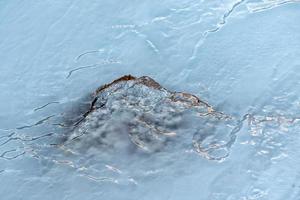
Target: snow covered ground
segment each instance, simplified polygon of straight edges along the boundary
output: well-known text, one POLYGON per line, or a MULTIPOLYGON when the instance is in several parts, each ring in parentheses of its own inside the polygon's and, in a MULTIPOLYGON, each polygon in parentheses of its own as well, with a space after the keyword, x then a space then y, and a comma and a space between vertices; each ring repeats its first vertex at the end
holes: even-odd
POLYGON ((300 200, 300 21, 300 2, 296 0, 167 0, 88 0, 2 0, 0 4, 0 192, 0 199, 11 200, 30 200, 49 199, 80 200, 107 199, 111 200, 164 199, 258 200, 300 200), (227 157, 220 160, 212 160, 196 151, 193 147, 191 138, 185 138, 186 148, 177 148, 147 155, 133 154, 116 154, 96 150, 91 154, 75 154, 69 149, 58 148, 53 144, 64 130, 62 117, 72 109, 76 109, 84 97, 100 86, 126 74, 141 76, 146 75, 153 78, 163 86, 173 91, 185 91, 196 95, 219 111, 233 117, 240 127, 235 134, 227 157))

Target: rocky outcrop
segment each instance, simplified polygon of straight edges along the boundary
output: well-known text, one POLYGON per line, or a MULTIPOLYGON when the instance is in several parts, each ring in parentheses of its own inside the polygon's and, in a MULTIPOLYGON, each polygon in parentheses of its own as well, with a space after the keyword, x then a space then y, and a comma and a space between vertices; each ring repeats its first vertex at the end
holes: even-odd
POLYGON ((193 140, 194 147, 198 153, 208 154, 216 148, 226 148, 226 137, 229 135, 216 133, 216 129, 214 126, 221 123, 228 123, 230 117, 215 111, 210 105, 194 95, 189 93, 169 91, 154 80, 146 75, 138 78, 130 75, 126 75, 100 87, 93 93, 90 107, 83 115, 81 119, 76 122, 72 131, 67 137, 64 144, 79 151, 93 151, 96 149, 105 149, 105 152, 112 151, 122 152, 127 151, 131 151, 154 152, 180 145, 187 145, 189 141, 193 140), (217 139, 222 139, 222 144, 218 144, 217 139), (210 143, 214 143, 214 147, 210 147, 210 143))

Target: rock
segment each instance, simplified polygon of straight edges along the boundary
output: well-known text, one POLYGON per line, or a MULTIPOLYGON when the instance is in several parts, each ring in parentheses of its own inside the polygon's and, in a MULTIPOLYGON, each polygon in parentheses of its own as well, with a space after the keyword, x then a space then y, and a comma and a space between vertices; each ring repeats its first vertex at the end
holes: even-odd
MULTIPOLYGON (((144 76, 138 78, 130 75, 126 75, 100 87, 93 93, 90 108, 84 113, 82 118, 74 124, 74 128, 65 140, 64 145, 81 152, 101 150, 119 152, 129 151, 156 152, 165 149, 169 146, 188 145, 192 146, 190 141, 194 138, 193 143, 198 153, 205 154, 207 150, 212 150, 206 140, 207 138, 216 146, 217 141, 214 140, 218 137, 213 137, 213 131, 217 130, 213 125, 222 122, 228 123, 229 117, 221 113, 217 112, 207 103, 201 100, 196 96, 188 93, 178 92, 173 92, 166 89, 150 77, 144 76), (200 133, 204 130, 208 132, 200 133)), ((217 147, 223 148, 227 145, 223 143, 217 147)), ((223 134, 224 137, 229 134, 223 134)))

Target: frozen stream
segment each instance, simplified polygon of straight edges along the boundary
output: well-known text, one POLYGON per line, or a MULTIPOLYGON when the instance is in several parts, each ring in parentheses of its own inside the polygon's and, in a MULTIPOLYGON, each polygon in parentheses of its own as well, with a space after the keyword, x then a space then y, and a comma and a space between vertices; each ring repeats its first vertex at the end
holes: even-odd
MULTIPOLYGON (((51 200, 55 199, 74 200, 183 200, 300 200, 300 4, 300 0, 138 0, 25 0, 1 0, 0 8, 0 200, 51 200), (107 110, 116 114, 110 115, 98 110, 90 113, 77 129, 70 129, 67 124, 83 114, 92 102, 88 97, 99 87, 127 74, 138 77, 149 76, 167 90, 150 89, 144 85, 132 91, 127 90, 131 83, 121 87, 122 98, 117 97, 112 98, 100 93, 109 104, 107 110), (163 140, 155 133, 155 139, 145 143, 136 134, 147 133, 148 123, 141 129, 135 124, 129 140, 126 134, 108 141, 109 147, 97 146, 98 132, 112 134, 123 132, 123 125, 134 119, 149 119, 139 115, 148 109, 148 105, 160 107, 151 113, 150 125, 152 129, 168 128, 163 114, 171 116, 170 123, 179 116, 182 121, 166 131, 163 140), (192 103, 178 106, 175 91, 196 95, 201 100, 199 105, 192 103), (128 97, 141 97, 147 103, 131 104, 128 112, 128 97), (101 126, 94 129, 92 122, 98 123, 98 113, 106 117, 101 126), (74 144, 67 142, 84 134, 86 135, 74 144), (203 109, 210 114, 207 118, 199 117, 203 109), (124 103, 115 111, 115 104, 124 103), (175 139, 168 140, 175 135, 175 139)), ((102 106, 97 99, 95 105, 102 106)))

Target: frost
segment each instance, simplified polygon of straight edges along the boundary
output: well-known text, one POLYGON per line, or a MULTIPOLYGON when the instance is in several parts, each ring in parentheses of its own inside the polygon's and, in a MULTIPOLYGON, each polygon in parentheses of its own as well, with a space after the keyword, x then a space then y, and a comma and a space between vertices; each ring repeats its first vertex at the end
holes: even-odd
POLYGON ((194 147, 195 151, 209 159, 218 160, 222 159, 228 156, 229 149, 235 139, 236 128, 236 124, 232 118, 222 113, 216 111, 207 103, 201 100, 196 96, 188 93, 178 92, 171 92, 149 77, 145 76, 138 78, 127 75, 99 88, 93 95, 94 99, 90 108, 83 116, 84 117, 75 123, 75 127, 67 137, 63 145, 80 152, 95 151, 95 149, 100 149, 104 152, 114 151, 121 152, 130 152, 134 151, 151 152, 155 152, 181 146, 194 147))

